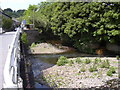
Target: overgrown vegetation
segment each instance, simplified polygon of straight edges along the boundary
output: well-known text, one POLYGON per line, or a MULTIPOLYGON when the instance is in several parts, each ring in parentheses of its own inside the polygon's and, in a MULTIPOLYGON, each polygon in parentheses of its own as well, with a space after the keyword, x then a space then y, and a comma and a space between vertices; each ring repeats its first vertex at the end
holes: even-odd
POLYGON ((69 60, 68 63, 71 67, 73 63, 74 64, 73 60, 69 60))
POLYGON ((57 62, 57 63, 58 66, 62 66, 68 63, 68 61, 66 57, 64 56, 60 56, 57 62))
POLYGON ((80 72, 85 72, 86 71, 85 66, 82 66, 80 70, 80 72))
POLYGON ((91 62, 89 58, 87 59, 85 59, 85 64, 89 64, 91 62))
POLYGON ((36 46, 35 42, 33 42, 30 47, 31 48, 32 48, 36 46))
POLYGON ((114 67, 110 65, 110 61, 106 59, 107 60, 102 60, 99 58, 92 59, 86 58, 88 59, 77 58, 73 60, 70 60, 63 56, 60 56, 57 62, 58 67, 59 66, 62 66, 66 64, 68 64, 70 66, 74 65, 76 63, 80 65, 81 65, 80 68, 80 72, 84 72, 88 70, 86 69, 88 69, 89 72, 93 72, 98 71, 99 68, 103 69, 104 68, 108 70, 106 73, 106 75, 111 76, 115 73, 116 73, 115 67, 114 67), (89 67, 89 68, 86 68, 86 65, 90 66, 89 67))
POLYGON ((76 63, 80 64, 82 62, 80 58, 77 58, 76 61, 76 63))
POLYGON ((97 64, 102 61, 101 60, 100 58, 95 58, 94 63, 95 64, 97 64))
POLYGON ((117 54, 116 59, 119 60, 120 60, 120 58, 117 54))
POLYGON ((109 68, 110 66, 109 61, 107 60, 105 60, 101 62, 100 67, 103 68, 109 68))
POLYGON ((89 71, 92 72, 97 71, 97 66, 96 65, 92 65, 91 67, 90 65, 89 71))
POLYGON ((6 31, 10 31, 10 30, 12 27, 12 22, 13 24, 12 19, 8 18, 2 17, 2 28, 6 31))
POLYGON ((27 37, 27 35, 24 31, 21 36, 21 41, 25 44, 29 43, 28 42, 27 37))
POLYGON ((115 74, 116 72, 114 67, 110 67, 106 74, 109 76, 113 76, 114 72, 115 74))
POLYGON ((120 18, 120 2, 88 2, 90 3, 82 2, 52 2, 54 3, 47 2, 43 2, 36 5, 30 5, 28 9, 29 10, 26 10, 23 17, 22 18, 27 20, 27 24, 28 22, 29 24, 33 22, 33 14, 34 12, 35 27, 41 29, 42 31, 42 33, 49 33, 59 36, 61 39, 62 40, 69 45, 71 45, 78 49, 80 51, 86 52, 89 53, 94 53, 94 49, 88 47, 91 47, 91 44, 95 43, 99 43, 102 46, 106 45, 106 43, 116 43, 116 44, 120 42, 120 18))

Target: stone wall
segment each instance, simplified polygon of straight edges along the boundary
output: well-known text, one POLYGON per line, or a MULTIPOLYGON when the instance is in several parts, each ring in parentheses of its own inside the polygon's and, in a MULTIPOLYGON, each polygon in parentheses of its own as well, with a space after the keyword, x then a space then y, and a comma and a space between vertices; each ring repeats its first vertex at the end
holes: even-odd
POLYGON ((107 43, 106 48, 107 50, 112 51, 118 53, 120 52, 120 46, 116 44, 113 44, 107 43))
POLYGON ((24 33, 25 31, 27 35, 28 45, 30 45, 34 42, 37 42, 39 39, 39 35, 40 37, 38 30, 24 30, 24 33))

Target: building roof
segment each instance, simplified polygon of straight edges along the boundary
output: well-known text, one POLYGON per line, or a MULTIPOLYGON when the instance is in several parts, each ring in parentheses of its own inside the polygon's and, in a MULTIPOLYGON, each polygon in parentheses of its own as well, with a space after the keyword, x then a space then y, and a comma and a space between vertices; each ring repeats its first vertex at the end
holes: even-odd
POLYGON ((4 15, 5 16, 12 19, 12 17, 3 12, 3 11, 0 7, 0 14, 4 15))

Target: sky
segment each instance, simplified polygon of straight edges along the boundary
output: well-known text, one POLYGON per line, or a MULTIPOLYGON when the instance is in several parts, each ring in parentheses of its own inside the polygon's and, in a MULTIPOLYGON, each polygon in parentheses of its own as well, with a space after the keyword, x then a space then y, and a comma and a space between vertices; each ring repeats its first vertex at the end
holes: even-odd
POLYGON ((0 0, 0 5, 1 9, 11 8, 12 10, 16 10, 16 11, 20 9, 27 9, 31 3, 31 5, 35 5, 34 4, 36 5, 42 1, 46 1, 44 0, 0 0))

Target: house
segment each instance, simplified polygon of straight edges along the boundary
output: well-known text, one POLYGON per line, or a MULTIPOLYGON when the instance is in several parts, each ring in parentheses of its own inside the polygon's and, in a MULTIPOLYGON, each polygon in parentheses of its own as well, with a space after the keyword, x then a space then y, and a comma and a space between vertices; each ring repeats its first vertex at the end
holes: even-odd
POLYGON ((5 29, 7 30, 3 30, 6 31, 13 31, 18 25, 19 27, 19 23, 21 22, 18 21, 14 18, 13 18, 5 13, 4 13, 2 9, 0 7, 0 33, 4 33, 3 32, 2 20, 4 19, 2 19, 3 17, 7 19, 8 18, 12 20, 12 24, 11 28, 8 29, 10 30, 5 29))

